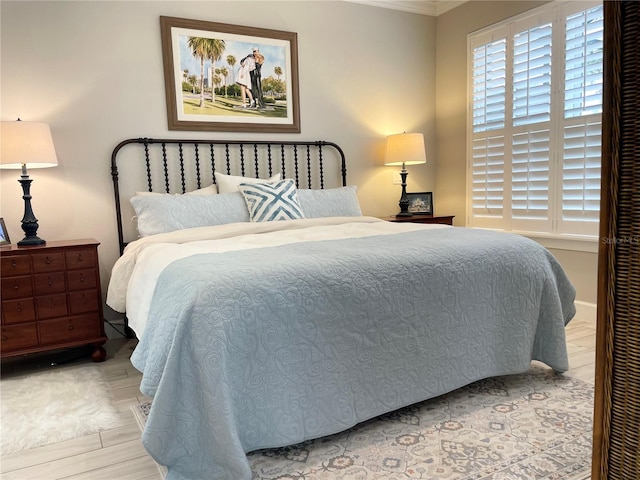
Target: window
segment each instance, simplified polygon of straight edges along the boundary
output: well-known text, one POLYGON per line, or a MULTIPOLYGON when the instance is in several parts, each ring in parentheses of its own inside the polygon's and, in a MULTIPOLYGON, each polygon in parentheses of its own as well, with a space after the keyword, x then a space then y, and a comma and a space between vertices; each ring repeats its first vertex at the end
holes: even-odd
POLYGON ((562 235, 598 235, 600 193, 601 123, 603 79, 603 9, 601 3, 565 2, 561 4, 555 2, 469 36, 469 75, 468 180, 469 222, 471 226, 562 235))

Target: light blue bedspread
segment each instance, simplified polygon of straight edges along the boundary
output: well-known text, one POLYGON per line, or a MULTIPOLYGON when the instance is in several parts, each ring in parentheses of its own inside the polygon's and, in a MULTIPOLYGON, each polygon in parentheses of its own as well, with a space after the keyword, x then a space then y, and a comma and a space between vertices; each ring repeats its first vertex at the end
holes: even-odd
POLYGON ((485 377, 525 372, 534 358, 562 372, 568 369, 564 326, 574 315, 575 290, 552 255, 533 241, 515 235, 462 228, 447 228, 389 235, 295 244, 272 248, 193 256, 173 262, 160 276, 145 333, 130 360, 143 373, 142 392, 155 398, 142 439, 146 449, 159 463, 168 466, 168 479, 250 479, 252 475, 244 452, 266 447, 277 447, 335 433, 378 415, 455 389, 485 377))

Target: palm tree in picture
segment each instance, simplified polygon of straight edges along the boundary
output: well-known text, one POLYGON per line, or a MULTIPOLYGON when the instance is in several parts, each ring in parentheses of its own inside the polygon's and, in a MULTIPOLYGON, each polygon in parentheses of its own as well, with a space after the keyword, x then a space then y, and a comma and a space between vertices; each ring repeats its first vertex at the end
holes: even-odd
POLYGON ((196 86, 198 83, 198 79, 196 75, 190 75, 187 80, 187 82, 191 85, 192 89, 192 94, 195 94, 196 92, 196 86))
POLYGON ((277 65, 274 69, 274 73, 277 75, 278 79, 279 81, 281 76, 283 72, 282 73, 282 68, 278 66, 277 65))
POLYGON ((222 81, 224 85, 225 91, 225 98, 227 95, 227 84, 228 70, 226 67, 222 67, 215 70, 215 73, 221 76, 222 81))
MULTIPOLYGON (((199 106, 200 108, 204 107, 204 92, 205 60, 210 59, 212 60, 212 69, 213 71, 215 61, 221 57, 222 52, 224 49, 224 41, 222 40, 199 37, 189 37, 188 45, 192 52, 193 56, 200 60, 201 73, 200 76, 200 101, 199 106)), ((214 93, 212 88, 212 100, 215 101, 214 93)))
POLYGON ((236 57, 232 55, 227 55, 226 60, 227 64, 230 66, 231 72, 231 82, 229 83, 233 83, 234 81, 235 76, 234 67, 237 62, 237 61, 236 57))
POLYGON ((200 102, 199 106, 204 108, 204 67, 205 59, 209 57, 208 47, 208 43, 206 38, 198 37, 189 37, 188 41, 188 45, 191 50, 193 56, 199 59, 200 61, 201 72, 200 77, 200 102))
MULTIPOLYGON (((216 71, 215 66, 216 61, 220 60, 225 49, 225 41, 218 39, 207 39, 209 46, 208 52, 209 52, 208 58, 212 61, 211 69, 212 73, 216 71)), ((212 84, 212 92, 211 90, 212 98, 212 102, 215 103, 215 90, 212 84)))
POLYGON ((219 73, 219 69, 216 69, 216 73, 213 77, 212 82, 212 91, 219 86, 222 82, 222 80, 219 73))

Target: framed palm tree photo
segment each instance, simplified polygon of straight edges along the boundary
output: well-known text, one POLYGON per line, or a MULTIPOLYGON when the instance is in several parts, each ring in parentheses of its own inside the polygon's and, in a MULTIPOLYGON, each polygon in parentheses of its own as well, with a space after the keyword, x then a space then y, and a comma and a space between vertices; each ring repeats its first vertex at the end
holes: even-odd
POLYGON ((168 125, 169 130, 300 133, 297 46, 297 33, 171 17, 161 16, 160 20, 166 96, 168 125))

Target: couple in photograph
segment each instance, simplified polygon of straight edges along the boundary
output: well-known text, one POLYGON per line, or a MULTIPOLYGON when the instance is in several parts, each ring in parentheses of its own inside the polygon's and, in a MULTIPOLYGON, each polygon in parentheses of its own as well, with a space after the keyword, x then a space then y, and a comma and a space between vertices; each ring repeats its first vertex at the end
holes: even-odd
POLYGON ((249 104, 248 108, 264 108, 264 101, 262 93, 261 76, 261 68, 264 62, 264 56, 260 53, 258 48, 254 47, 251 54, 248 55, 240 61, 240 69, 237 76, 236 83, 240 85, 241 91, 242 107, 247 109, 246 101, 248 96, 249 104))

